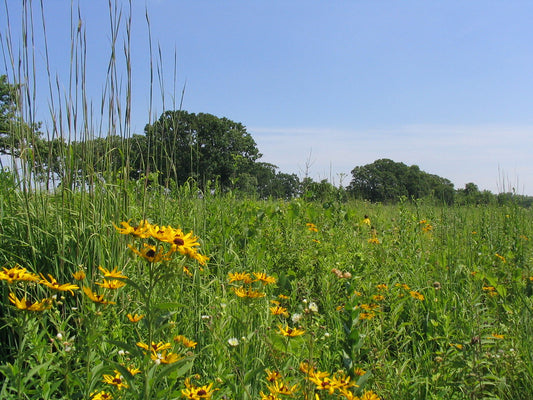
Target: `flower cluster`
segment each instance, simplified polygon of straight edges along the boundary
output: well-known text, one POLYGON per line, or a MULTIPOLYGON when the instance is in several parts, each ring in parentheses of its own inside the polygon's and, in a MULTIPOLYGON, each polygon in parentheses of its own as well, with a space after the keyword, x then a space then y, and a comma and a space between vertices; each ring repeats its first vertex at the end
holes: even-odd
POLYGON ((251 274, 247 272, 228 273, 229 283, 237 282, 241 284, 232 288, 234 292, 238 297, 245 298, 260 298, 266 295, 262 290, 258 290, 256 286, 258 284, 264 286, 274 284, 277 282, 276 277, 270 276, 263 272, 253 272, 254 279, 251 274))
POLYGON ((118 232, 125 235, 129 235, 139 239, 144 239, 149 242, 143 242, 140 247, 129 245, 129 248, 136 254, 151 263, 156 263, 170 260, 172 255, 177 252, 183 255, 195 260, 201 265, 206 265, 209 258, 203 255, 198 252, 200 244, 198 236, 194 236, 192 231, 186 234, 181 229, 168 226, 160 226, 151 224, 145 220, 141 220, 138 226, 134 226, 130 225, 130 221, 124 221, 120 223, 121 227, 115 226, 118 232))

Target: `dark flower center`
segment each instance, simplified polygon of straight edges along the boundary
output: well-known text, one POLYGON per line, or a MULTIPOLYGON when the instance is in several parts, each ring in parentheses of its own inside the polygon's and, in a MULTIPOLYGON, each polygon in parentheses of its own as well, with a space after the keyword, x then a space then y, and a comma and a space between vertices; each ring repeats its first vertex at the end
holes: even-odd
POLYGON ((175 237, 173 241, 173 243, 179 246, 183 246, 184 245, 184 241, 183 239, 179 237, 175 237))

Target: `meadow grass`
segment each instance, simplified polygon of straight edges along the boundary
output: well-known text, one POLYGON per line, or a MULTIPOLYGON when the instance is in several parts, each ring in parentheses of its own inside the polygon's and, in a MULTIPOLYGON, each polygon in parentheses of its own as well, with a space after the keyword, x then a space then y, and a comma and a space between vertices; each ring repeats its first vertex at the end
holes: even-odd
MULTIPOLYGON (((114 147, 110 140, 105 160, 95 160, 89 147, 81 158, 75 158, 62 146, 62 170, 54 171, 43 172, 35 169, 34 159, 56 156, 55 149, 24 149, 17 168, 0 172, 0 334, 3 345, 0 351, 0 399, 284 399, 486 399, 533 398, 532 257, 532 210, 513 206, 437 206, 430 201, 403 201, 393 206, 357 201, 256 200, 230 192, 204 190, 201 196, 194 182, 173 188, 148 185, 146 178, 134 182, 120 175, 133 149, 114 147), (102 176, 90 172, 96 161, 109 167, 102 176), (121 163, 118 167, 110 154, 120 149, 121 163), (79 170, 85 174, 82 180, 74 179, 79 170)), ((70 142, 113 134, 125 138, 130 134, 131 68, 129 55, 131 19, 110 2, 111 55, 100 115, 93 115, 84 88, 85 31, 73 9, 71 75, 67 93, 60 93, 49 71, 50 119, 47 136, 70 142), (120 86, 116 71, 122 61, 128 78, 125 87, 120 86), (114 48, 121 36, 126 37, 123 54, 114 48)), ((11 45, 8 25, 7 48, 13 81, 29 83, 20 88, 19 120, 35 124, 35 48, 24 41, 19 52, 11 45)), ((32 2, 26 2, 21 21, 26 37, 45 36, 46 19, 30 13, 32 2)), ((23 139, 21 145, 33 142, 32 132, 14 123, 23 139)))

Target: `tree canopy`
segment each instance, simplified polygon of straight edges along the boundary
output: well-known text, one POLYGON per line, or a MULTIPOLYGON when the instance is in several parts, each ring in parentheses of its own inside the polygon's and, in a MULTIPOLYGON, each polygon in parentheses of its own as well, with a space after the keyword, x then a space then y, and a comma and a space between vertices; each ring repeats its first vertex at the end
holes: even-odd
POLYGON ((352 176, 352 180, 348 188, 348 192, 357 197, 375 202, 397 201, 401 197, 412 198, 416 199, 429 196, 433 196, 449 204, 453 202, 454 192, 453 184, 447 179, 421 171, 419 167, 415 165, 409 166, 400 162, 395 162, 389 159, 380 159, 370 164, 355 167, 351 172, 352 176))

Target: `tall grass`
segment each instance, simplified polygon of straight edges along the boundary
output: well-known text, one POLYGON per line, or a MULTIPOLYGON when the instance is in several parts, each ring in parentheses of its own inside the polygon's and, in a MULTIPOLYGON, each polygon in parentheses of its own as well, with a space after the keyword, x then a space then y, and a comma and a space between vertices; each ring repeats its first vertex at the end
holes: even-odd
MULTIPOLYGON (((72 6, 70 73, 66 83, 53 75, 48 59, 44 5, 24 1, 21 22, 23 36, 18 49, 10 32, 14 30, 6 1, 9 23, 1 41, 12 82, 21 82, 18 112, 22 123, 14 126, 23 138, 16 169, 0 172, 0 264, 7 270, 18 265, 33 273, 50 274, 61 283, 74 282, 73 272, 85 272, 76 282, 80 290, 53 292, 37 282, 10 282, 2 277, 1 300, 1 399, 103 398, 105 393, 117 398, 313 399, 352 398, 415 399, 531 398, 533 394, 532 261, 532 210, 515 207, 438 207, 422 201, 387 205, 354 202, 262 201, 206 190, 201 197, 193 181, 180 187, 148 186, 147 180, 132 181, 117 172, 127 167, 131 150, 108 140, 105 160, 94 160, 93 138, 116 135, 125 140, 131 133, 131 8, 109 2, 110 50, 104 90, 97 106, 88 96, 86 76, 87 39, 81 9, 72 6), (153 239, 119 234, 115 226, 128 219, 136 227, 144 220, 198 234, 199 249, 211 259, 203 266, 175 254, 169 261, 150 263, 127 248, 143 241, 153 246, 153 239), (62 138, 59 148, 34 148, 35 132, 23 127, 36 123, 36 37, 44 37, 50 116, 43 127, 49 143, 62 138), (53 308, 40 312, 18 310, 8 299, 10 293, 36 301, 49 298, 53 308), (128 278, 117 278, 127 286, 116 290, 101 289, 102 275, 100 268, 121 270, 128 278), (231 273, 255 273, 275 278, 276 284, 230 280, 231 273), (35 161, 58 156, 64 161, 59 171, 37 171, 35 161), (85 285, 116 304, 106 305, 91 301, 82 290, 85 285), (81 158, 73 158, 69 145, 76 140, 88 145, 81 158), (172 347, 159 352, 143 351, 142 342, 150 348, 152 340, 172 347), (238 297, 240 285, 264 297, 238 297), (103 176, 94 172, 96 162, 108 166, 103 176), (145 315, 138 323, 129 322, 127 314, 145 315), (289 328, 305 331, 301 336, 287 337, 289 328), (125 67, 127 79, 122 85, 117 70, 125 67), (179 354, 180 359, 166 364, 168 353, 179 354), (196 342, 196 346, 186 347, 181 336, 196 342), (286 313, 272 314, 277 303, 286 313), (122 158, 119 166, 112 157, 118 152, 122 158), (131 374, 130 367, 140 368, 140 374, 131 374), (106 375, 116 381, 105 383, 106 375), (321 378, 311 372, 323 371, 321 378)), ((150 52, 151 74, 150 93, 154 94, 154 74, 164 94, 161 48, 156 62, 150 52)), ((145 173, 154 172, 147 163, 145 173)))

